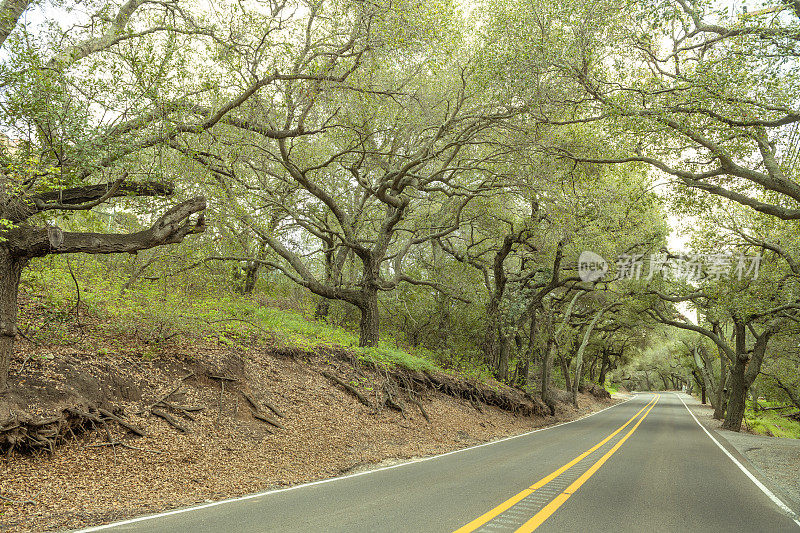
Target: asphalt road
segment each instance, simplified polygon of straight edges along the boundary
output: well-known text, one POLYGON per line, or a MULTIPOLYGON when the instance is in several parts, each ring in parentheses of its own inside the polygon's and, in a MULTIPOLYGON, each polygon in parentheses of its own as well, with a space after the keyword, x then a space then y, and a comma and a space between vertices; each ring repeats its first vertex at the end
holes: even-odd
POLYGON ((329 481, 138 519, 104 527, 102 531, 125 532, 405 532, 499 531, 590 532, 664 531, 761 532, 800 531, 800 523, 788 515, 740 469, 698 425, 675 393, 646 394, 587 418, 526 435, 425 460, 329 481))

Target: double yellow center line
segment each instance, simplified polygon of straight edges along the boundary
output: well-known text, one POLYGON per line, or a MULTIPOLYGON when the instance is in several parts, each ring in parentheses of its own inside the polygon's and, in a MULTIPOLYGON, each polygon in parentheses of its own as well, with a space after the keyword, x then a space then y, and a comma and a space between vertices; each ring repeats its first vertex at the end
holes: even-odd
POLYGON ((549 517, 612 456, 633 433, 659 400, 660 395, 656 395, 653 399, 621 426, 597 444, 561 467, 501 504, 455 531, 454 533, 468 533, 474 531, 491 520, 495 518, 562 474, 593 453, 630 425, 640 414, 644 413, 628 432, 607 452, 584 473, 517 530, 516 533, 525 533, 532 532, 549 517))

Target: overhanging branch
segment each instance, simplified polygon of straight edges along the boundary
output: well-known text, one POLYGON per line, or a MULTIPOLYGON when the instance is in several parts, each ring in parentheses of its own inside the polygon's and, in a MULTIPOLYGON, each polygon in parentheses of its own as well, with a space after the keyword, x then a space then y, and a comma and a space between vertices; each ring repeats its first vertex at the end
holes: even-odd
POLYGON ((106 234, 87 232, 64 232, 58 228, 28 227, 24 226, 13 229, 6 233, 7 245, 12 255, 19 258, 27 258, 40 257, 48 255, 80 252, 94 254, 119 253, 123 252, 132 253, 162 245, 181 242, 187 235, 201 233, 206 229, 203 213, 206 207, 205 197, 198 197, 186 201, 170 209, 155 222, 149 229, 129 234, 106 234), (198 213, 197 219, 193 221, 189 217, 198 213))

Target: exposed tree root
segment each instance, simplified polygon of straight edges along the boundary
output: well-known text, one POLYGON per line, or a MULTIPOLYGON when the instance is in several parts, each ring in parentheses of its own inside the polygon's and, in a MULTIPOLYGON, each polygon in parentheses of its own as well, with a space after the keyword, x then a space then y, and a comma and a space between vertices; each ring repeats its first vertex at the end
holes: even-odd
POLYGON ((406 371, 399 369, 394 369, 389 372, 396 379, 404 379, 400 376, 405 376, 406 380, 416 385, 416 388, 432 388, 451 396, 469 401, 478 410, 482 409, 479 404, 492 405, 508 411, 526 416, 546 416, 550 412, 540 400, 515 389, 505 386, 493 388, 486 384, 458 378, 442 373, 427 373, 406 371))
POLYGON ((112 413, 102 408, 98 410, 100 414, 107 418, 115 421, 121 426, 138 436, 145 436, 144 431, 126 422, 112 413))
POLYGON ((324 370, 319 372, 325 377, 333 381, 345 389, 352 394, 364 405, 371 408, 373 407, 371 403, 363 394, 350 384, 345 382, 336 376, 324 370))
MULTIPOLYGON (((429 424, 434 420, 430 399, 435 392, 462 399, 478 411, 485 412, 488 405, 525 416, 547 416, 548 410, 540 400, 522 391, 497 383, 484 383, 440 372, 430 373, 380 365, 365 368, 365 363, 345 349, 319 349, 317 351, 331 366, 316 369, 334 386, 342 388, 355 399, 375 413, 383 409, 393 410, 405 417, 413 417, 410 406, 414 407, 429 424), (352 374, 367 379, 377 391, 373 396, 357 383, 349 381, 352 374), (331 365, 332 358, 338 362, 331 365)), ((84 392, 77 394, 67 405, 50 403, 55 413, 48 416, 36 416, 16 407, 25 403, 6 404, 5 420, 0 420, 0 452, 16 452, 29 453, 44 450, 52 453, 56 446, 87 431, 103 430, 105 443, 91 445, 139 449, 131 443, 123 442, 123 435, 144 436, 144 431, 125 419, 124 413, 102 398, 92 399, 84 392)), ((234 364, 229 368, 215 366, 213 370, 199 366, 192 371, 181 373, 172 386, 164 391, 151 393, 150 399, 142 402, 136 413, 141 416, 157 416, 179 432, 188 433, 192 426, 184 420, 196 421, 197 413, 208 408, 183 401, 178 393, 208 385, 210 380, 219 385, 221 421, 225 388, 242 394, 250 407, 249 411, 254 418, 265 423, 264 429, 271 432, 284 427, 285 414, 260 391, 258 395, 252 394, 244 372, 234 364), (186 383, 191 378, 199 378, 196 383, 186 383)), ((302 352, 305 358, 312 354, 302 352)))
POLYGON ((244 397, 252 407, 251 412, 254 418, 263 421, 276 427, 283 429, 284 427, 281 423, 269 415, 264 413, 260 404, 249 393, 242 391, 244 397))
POLYGON ((418 408, 425 419, 425 420, 429 422, 431 421, 429 416, 425 409, 420 401, 412 397, 409 400, 410 402, 415 404, 418 408))
POLYGON ((177 430, 183 433, 188 433, 189 430, 168 413, 160 409, 156 408, 152 408, 151 411, 152 414, 159 417, 163 419, 173 427, 177 430))
POLYGON ((265 398, 266 399, 262 399, 262 403, 269 409, 277 416, 281 418, 285 418, 285 414, 280 410, 269 400, 265 398))
MULTIPOLYGON (((430 418, 418 397, 435 390, 447 395, 466 400, 479 412, 483 411, 482 405, 491 405, 524 416, 548 416, 551 412, 541 400, 523 391, 499 384, 495 386, 442 373, 430 373, 399 368, 381 368, 381 372, 386 378, 386 386, 391 390, 397 385, 406 392, 409 400, 419 408, 426 420, 430 422, 430 418)), ((373 407, 370 401, 356 388, 327 371, 323 370, 322 374, 344 388, 366 406, 373 407)), ((402 407, 391 393, 387 394, 384 387, 385 397, 382 405, 403 412, 402 407), (390 403, 394 403, 398 407, 393 407, 390 403)), ((328 354, 355 364, 349 352, 336 350, 328 354)))
POLYGON ((284 429, 284 427, 281 423, 276 420, 268 415, 264 414, 263 412, 251 410, 253 417, 257 419, 268 423, 278 428, 284 429))
POLYGON ((63 410, 60 416, 53 416, 42 419, 37 419, 28 415, 17 415, 0 423, 0 449, 9 454, 13 451, 30 452, 45 450, 52 453, 55 447, 66 441, 70 436, 74 437, 79 434, 92 429, 103 428, 109 436, 109 424, 115 423, 125 430, 137 436, 143 436, 144 432, 135 426, 123 420, 121 416, 121 410, 118 414, 106 409, 70 407, 63 410))

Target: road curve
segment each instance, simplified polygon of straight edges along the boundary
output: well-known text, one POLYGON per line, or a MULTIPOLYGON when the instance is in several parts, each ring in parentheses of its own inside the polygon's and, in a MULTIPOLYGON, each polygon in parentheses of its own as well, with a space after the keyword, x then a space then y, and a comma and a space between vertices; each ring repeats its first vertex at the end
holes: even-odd
POLYGON ((676 393, 646 394, 587 418, 529 434, 420 461, 357 475, 151 516, 84 530, 119 532, 338 532, 472 532, 659 531, 760 532, 800 531, 800 523, 756 485, 696 423, 676 393))

